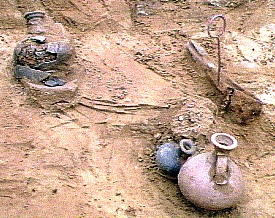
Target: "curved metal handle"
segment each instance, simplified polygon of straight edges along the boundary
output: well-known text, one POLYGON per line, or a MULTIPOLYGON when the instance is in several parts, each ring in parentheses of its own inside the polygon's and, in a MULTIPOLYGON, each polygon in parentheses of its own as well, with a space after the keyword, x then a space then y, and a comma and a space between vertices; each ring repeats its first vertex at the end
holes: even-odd
POLYGON ((226 25, 226 21, 224 16, 220 14, 221 15, 215 15, 211 18, 209 22, 207 32, 208 30, 208 35, 212 38, 219 38, 225 31, 226 25), (223 25, 220 32, 216 35, 212 35, 211 32, 211 28, 214 21, 218 19, 222 19, 223 23, 223 25))
POLYGON ((226 25, 226 21, 224 16, 222 15, 214 15, 210 20, 208 26, 208 34, 211 38, 215 38, 217 39, 218 49, 218 67, 217 78, 218 86, 220 83, 220 79, 221 63, 221 56, 220 52, 221 54, 220 47, 220 37, 225 31, 226 25), (217 19, 222 19, 223 23, 223 25, 221 31, 216 35, 212 35, 210 30, 211 28, 212 23, 217 19))

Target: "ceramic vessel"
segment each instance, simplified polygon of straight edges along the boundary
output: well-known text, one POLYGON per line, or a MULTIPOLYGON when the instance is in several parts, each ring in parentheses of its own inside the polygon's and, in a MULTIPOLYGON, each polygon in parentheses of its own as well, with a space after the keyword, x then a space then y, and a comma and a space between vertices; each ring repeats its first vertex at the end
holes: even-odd
POLYGON ((17 44, 14 50, 14 76, 19 79, 26 78, 36 83, 44 80, 46 76, 57 77, 62 77, 69 70, 68 67, 74 54, 74 49, 70 42, 69 36, 68 35, 61 24, 53 22, 54 21, 47 16, 41 11, 33 11, 25 14, 24 17, 26 19, 27 31, 27 37, 17 44))
POLYGON ((43 28, 43 24, 42 23, 45 16, 45 12, 41 11, 33 11, 31 12, 27 12, 24 16, 27 22, 28 31, 27 32, 31 34, 40 34, 45 33, 46 30, 43 28))
POLYGON ((74 55, 74 49, 71 43, 70 37, 63 27, 61 23, 56 23, 42 11, 33 11, 25 14, 24 17, 26 20, 27 30, 26 37, 15 46, 13 58, 13 76, 17 79, 21 81, 30 97, 33 101, 38 103, 44 108, 52 110, 62 110, 77 104, 78 100, 76 80, 68 81, 67 75, 75 71, 71 67, 74 55))
POLYGON ((182 139, 184 140, 181 140, 179 144, 178 144, 174 142, 166 143, 160 146, 157 151, 156 156, 156 161, 160 169, 169 176, 177 178, 177 176, 179 172, 181 167, 189 156, 195 153, 195 147, 191 140, 186 139, 182 139))
POLYGON ((196 155, 189 158, 181 168, 178 177, 178 184, 182 193, 186 198, 197 206, 203 208, 210 210, 219 210, 234 207, 241 202, 244 192, 244 184, 241 172, 239 168, 232 160, 229 156, 229 152, 237 147, 237 140, 233 137, 225 133, 216 133, 211 136, 211 141, 214 145, 215 149, 214 152, 210 152, 196 155))

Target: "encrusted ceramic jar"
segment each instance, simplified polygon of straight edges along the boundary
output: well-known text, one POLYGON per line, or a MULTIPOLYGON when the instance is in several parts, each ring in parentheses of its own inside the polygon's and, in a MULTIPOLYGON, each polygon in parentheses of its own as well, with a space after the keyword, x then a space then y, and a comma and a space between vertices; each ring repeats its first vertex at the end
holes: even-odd
POLYGON ((242 200, 244 192, 244 184, 241 172, 239 168, 229 156, 229 152, 237 147, 237 140, 233 137, 225 133, 216 133, 211 136, 211 141, 215 148, 214 152, 203 153, 190 157, 181 168, 178 177, 178 184, 182 193, 186 198, 197 206, 203 208, 210 210, 219 210, 234 207, 242 200))
POLYGON ((75 84, 75 80, 67 81, 68 72, 72 73, 71 65, 74 54, 74 49, 72 45, 68 34, 60 23, 56 23, 42 11, 33 11, 25 14, 24 17, 26 19, 27 31, 26 38, 17 44, 14 50, 13 63, 13 76, 22 82, 26 88, 31 98, 42 106, 51 109, 60 109, 72 106, 77 103, 77 85, 75 84))
MULTIPOLYGON (((62 25, 58 23, 54 23, 50 18, 46 17, 44 12, 40 11, 33 11, 25 14, 24 17, 26 19, 27 29, 28 36, 16 45, 14 52, 14 66, 15 64, 14 75, 15 77, 20 79, 24 77, 31 80, 37 76, 35 75, 41 75, 44 71, 44 77, 51 75, 57 74, 61 71, 68 71, 68 62, 72 57, 74 53, 74 50, 66 33, 62 25)), ((39 77, 33 82, 36 82, 41 78, 39 77)))

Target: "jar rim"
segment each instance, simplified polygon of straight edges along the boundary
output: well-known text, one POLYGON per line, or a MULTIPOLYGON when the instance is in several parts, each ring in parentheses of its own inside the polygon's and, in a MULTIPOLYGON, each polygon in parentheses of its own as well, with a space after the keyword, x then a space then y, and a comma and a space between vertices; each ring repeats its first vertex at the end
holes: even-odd
POLYGON ((214 146, 223 150, 228 150, 226 151, 232 150, 236 148, 238 144, 236 139, 232 136, 226 133, 214 133, 211 137, 211 141, 214 145, 214 146))
POLYGON ((27 19, 29 19, 31 17, 39 17, 43 18, 45 16, 45 12, 43 11, 31 11, 33 12, 28 12, 24 14, 24 18, 27 19))

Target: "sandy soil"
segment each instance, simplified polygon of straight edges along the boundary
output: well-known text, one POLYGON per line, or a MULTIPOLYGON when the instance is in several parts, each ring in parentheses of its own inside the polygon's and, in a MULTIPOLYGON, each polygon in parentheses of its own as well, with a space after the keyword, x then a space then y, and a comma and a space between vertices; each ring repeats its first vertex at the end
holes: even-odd
POLYGON ((98 1, 80 0, 0 0, 0 37, 1 51, 0 80, 1 100, 0 113, 0 217, 197 217, 275 217, 275 160, 274 156, 275 126, 275 80, 273 74, 275 66, 274 40, 275 32, 274 14, 275 4, 272 0, 267 1, 263 0, 230 2, 220 7, 194 0, 178 1, 144 1, 102 0, 98 1), (194 140, 203 151, 213 150, 208 137, 216 131, 226 132, 233 135, 239 141, 239 147, 231 154, 242 171, 246 181, 246 198, 237 208, 215 212, 206 211, 195 207, 183 197, 176 183, 163 176, 155 165, 154 152, 161 143, 186 137, 194 140), (79 103, 65 110, 53 111, 43 108, 31 101, 23 85, 11 76, 11 65, 13 49, 26 35, 26 27, 22 14, 32 10, 43 10, 56 22, 60 22, 70 35, 76 50, 76 57, 72 65, 68 79, 77 79, 80 97, 90 100, 91 108, 79 103), (206 31, 207 20, 211 15, 223 13, 227 20, 227 30, 222 39, 222 56, 223 66, 222 73, 227 73, 231 78, 261 99, 264 103, 263 113, 253 121, 245 125, 236 124, 227 115, 221 116, 216 113, 218 103, 215 89, 204 74, 196 71, 187 59, 185 45, 191 38, 201 44, 210 54, 216 55, 216 42, 209 38, 206 31), (186 117, 182 124, 175 121, 179 116, 186 117), (188 131, 184 133, 178 130, 184 125, 188 131))

